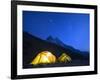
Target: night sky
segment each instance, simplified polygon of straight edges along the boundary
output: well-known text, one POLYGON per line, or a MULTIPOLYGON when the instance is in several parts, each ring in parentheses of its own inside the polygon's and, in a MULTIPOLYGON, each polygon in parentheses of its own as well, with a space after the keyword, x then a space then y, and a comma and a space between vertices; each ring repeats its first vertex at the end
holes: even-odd
POLYGON ((45 39, 49 36, 52 36, 53 38, 57 38, 56 37, 60 39, 61 41, 67 45, 69 45, 79 50, 84 51, 89 51, 89 38, 90 40, 89 35, 89 14, 75 13, 63 13, 47 12, 43 12, 27 11, 23 11, 23 31, 27 32, 35 36, 44 40, 47 40, 45 39))

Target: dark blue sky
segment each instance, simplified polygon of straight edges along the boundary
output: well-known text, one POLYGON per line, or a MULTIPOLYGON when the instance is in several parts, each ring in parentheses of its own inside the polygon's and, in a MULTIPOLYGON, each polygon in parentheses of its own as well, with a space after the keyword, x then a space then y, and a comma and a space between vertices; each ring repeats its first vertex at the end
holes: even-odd
POLYGON ((73 47, 82 51, 89 51, 89 14, 68 13, 63 13, 47 12, 43 12, 27 11, 23 11, 23 31, 25 31, 44 40, 49 36, 52 36, 54 38, 58 38, 64 43, 73 47))

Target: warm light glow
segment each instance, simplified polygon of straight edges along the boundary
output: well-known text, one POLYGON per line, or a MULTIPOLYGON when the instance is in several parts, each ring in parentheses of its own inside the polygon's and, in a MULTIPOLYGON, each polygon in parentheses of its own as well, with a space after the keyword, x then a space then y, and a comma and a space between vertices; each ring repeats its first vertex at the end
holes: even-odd
POLYGON ((34 60, 33 58, 33 62, 32 60, 31 64, 36 65, 37 64, 41 64, 54 63, 56 62, 56 59, 55 54, 54 56, 51 52, 47 51, 42 51, 44 52, 40 52, 35 58, 34 60))
POLYGON ((62 54, 58 59, 59 62, 70 62, 72 60, 70 56, 65 53, 62 53, 62 54))

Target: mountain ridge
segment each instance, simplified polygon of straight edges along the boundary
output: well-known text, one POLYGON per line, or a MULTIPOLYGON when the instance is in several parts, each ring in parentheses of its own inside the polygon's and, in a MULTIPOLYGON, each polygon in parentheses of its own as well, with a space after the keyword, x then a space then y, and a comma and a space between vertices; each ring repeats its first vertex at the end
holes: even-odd
POLYGON ((26 32, 23 32, 23 62, 24 60, 23 65, 24 67, 28 67, 29 63, 34 59, 32 58, 35 58, 37 54, 43 51, 49 51, 53 53, 57 58, 63 53, 65 53, 71 57, 72 59, 72 61, 77 60, 81 61, 85 60, 89 60, 89 59, 88 55, 86 58, 82 53, 81 55, 82 52, 73 51, 73 50, 66 48, 63 47, 53 43, 49 42, 45 40, 43 40, 32 35, 26 32))
POLYGON ((77 52, 81 52, 88 53, 88 51, 81 51, 77 49, 74 48, 74 47, 64 44, 60 39, 56 37, 56 38, 51 37, 53 36, 48 36, 50 37, 47 37, 46 41, 53 43, 54 43, 65 48, 68 48, 72 50, 76 50, 77 52))

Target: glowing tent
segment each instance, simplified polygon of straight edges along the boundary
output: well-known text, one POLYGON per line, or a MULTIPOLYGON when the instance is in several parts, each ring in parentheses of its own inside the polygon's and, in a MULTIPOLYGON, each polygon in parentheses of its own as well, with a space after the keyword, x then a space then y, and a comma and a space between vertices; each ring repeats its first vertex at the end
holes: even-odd
POLYGON ((70 62, 72 60, 70 56, 65 53, 63 53, 58 59, 59 62, 70 62))
POLYGON ((40 52, 32 61, 31 64, 35 65, 39 64, 43 64, 54 63, 56 62, 56 59, 55 54, 54 56, 51 52, 47 51, 42 51, 44 52, 40 52))

